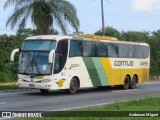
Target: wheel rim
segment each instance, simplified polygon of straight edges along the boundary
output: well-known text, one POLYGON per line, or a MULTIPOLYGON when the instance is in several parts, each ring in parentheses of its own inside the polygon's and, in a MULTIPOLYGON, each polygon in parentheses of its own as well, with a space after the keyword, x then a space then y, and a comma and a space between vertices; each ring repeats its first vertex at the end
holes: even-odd
POLYGON ((125 86, 128 86, 128 79, 126 79, 125 82, 125 86))
POLYGON ((77 87, 76 82, 77 81, 72 81, 71 84, 71 88, 70 86, 71 90, 76 90, 77 87))
POLYGON ((128 89, 130 84, 130 81, 128 77, 125 77, 123 88, 126 89, 128 89))
POLYGON ((136 78, 134 77, 132 81, 132 86, 135 87, 136 85, 136 78))

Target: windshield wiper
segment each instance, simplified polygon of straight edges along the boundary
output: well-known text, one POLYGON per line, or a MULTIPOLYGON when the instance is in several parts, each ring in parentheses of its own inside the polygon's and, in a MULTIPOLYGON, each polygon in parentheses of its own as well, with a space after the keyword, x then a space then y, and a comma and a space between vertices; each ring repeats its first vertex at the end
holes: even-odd
POLYGON ((39 69, 38 65, 36 61, 34 61, 35 65, 37 69, 38 74, 42 74, 41 73, 39 69))
POLYGON ((32 60, 28 63, 26 68, 23 73, 26 73, 26 69, 27 71, 30 65, 32 68, 31 76, 32 74, 33 76, 33 71, 34 67, 33 69, 34 65, 34 63, 37 70, 38 74, 42 74, 41 73, 39 69, 37 62, 34 60, 34 56, 33 54, 32 60))
POLYGON ((25 74, 29 67, 31 63, 31 60, 27 65, 27 66, 23 72, 23 74, 25 74))
POLYGON ((32 69, 32 74, 33 76, 33 71, 34 67, 33 69, 34 65, 34 63, 37 70, 38 74, 40 74, 40 71, 37 63, 34 59, 34 55, 33 54, 32 63, 31 61, 32 69))

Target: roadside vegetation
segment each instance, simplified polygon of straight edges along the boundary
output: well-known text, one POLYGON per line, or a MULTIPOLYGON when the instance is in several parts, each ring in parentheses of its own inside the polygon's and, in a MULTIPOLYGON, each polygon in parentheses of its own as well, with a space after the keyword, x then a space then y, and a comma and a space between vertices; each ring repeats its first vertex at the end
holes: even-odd
POLYGON ((0 90, 9 90, 18 89, 18 86, 16 85, 2 85, 4 86, 0 86, 0 90))
MULTIPOLYGON (((138 100, 136 100, 120 103, 115 103, 110 105, 106 105, 94 107, 85 108, 81 109, 76 109, 73 111, 78 111, 79 113, 79 114, 83 114, 83 112, 90 111, 88 112, 93 112, 93 114, 97 114, 95 113, 102 111, 105 113, 104 111, 119 111, 120 116, 121 114, 121 110, 122 112, 127 111, 134 111, 134 112, 138 114, 141 111, 148 113, 149 113, 149 110, 152 114, 152 111, 160 111, 159 103, 160 101, 160 97, 153 97, 155 98, 150 98, 138 100), (82 113, 81 112, 82 110, 82 113)), ((47 118, 38 118, 40 120, 48 120, 52 119, 61 120, 80 120, 84 119, 93 120, 105 119, 110 120, 116 120, 114 119, 121 120, 144 120, 149 119, 153 120, 157 119, 158 120, 160 118, 144 117, 116 117, 116 114, 115 117, 105 117, 101 116, 97 117, 72 117, 73 116, 72 112, 71 111, 71 115, 66 115, 68 116, 72 116, 70 117, 63 117, 62 118, 63 114, 60 116, 51 118, 52 115, 51 115, 47 118)), ((33 120, 38 119, 36 118, 27 118, 25 119, 22 120, 33 120)), ((80 115, 76 115, 78 116, 80 115)))

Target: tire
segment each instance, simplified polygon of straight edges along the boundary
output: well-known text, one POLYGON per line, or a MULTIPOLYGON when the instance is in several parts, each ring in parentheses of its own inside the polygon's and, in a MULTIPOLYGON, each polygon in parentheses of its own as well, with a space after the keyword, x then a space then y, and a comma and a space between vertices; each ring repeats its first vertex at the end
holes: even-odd
POLYGON ((124 79, 123 89, 125 90, 129 89, 130 85, 130 80, 129 76, 126 76, 124 79))
POLYGON ((77 92, 79 84, 78 86, 78 80, 76 78, 72 78, 71 80, 69 89, 66 91, 70 94, 75 94, 77 92))
POLYGON ((49 90, 41 89, 40 88, 41 93, 45 94, 49 92, 49 90))
POLYGON ((135 76, 134 75, 130 84, 130 88, 133 89, 135 89, 137 85, 137 77, 135 76))

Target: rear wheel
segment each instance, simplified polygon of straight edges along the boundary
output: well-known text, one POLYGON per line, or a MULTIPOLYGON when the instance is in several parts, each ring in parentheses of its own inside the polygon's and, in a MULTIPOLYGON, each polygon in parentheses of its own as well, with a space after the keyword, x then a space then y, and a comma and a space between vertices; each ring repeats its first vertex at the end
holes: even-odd
POLYGON ((77 92, 79 84, 78 86, 78 80, 76 78, 72 78, 71 80, 69 89, 67 91, 68 93, 73 94, 77 92))
POLYGON ((136 76, 133 76, 132 80, 130 84, 130 87, 131 89, 135 89, 137 85, 137 80, 138 80, 136 76))
POLYGON ((41 93, 45 94, 49 92, 49 90, 41 89, 40 88, 41 93))
POLYGON ((127 90, 129 88, 130 84, 130 80, 129 76, 126 76, 124 79, 123 89, 127 90))

